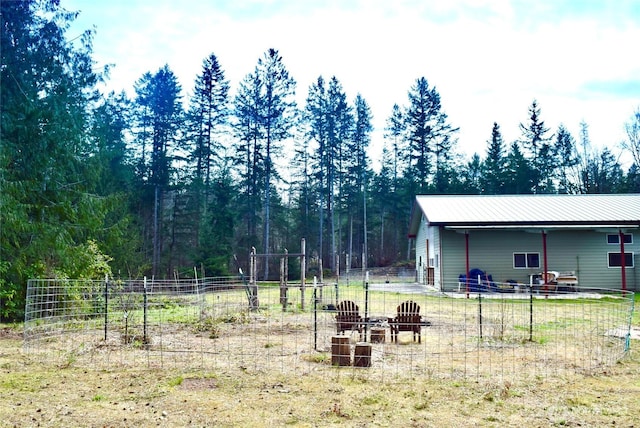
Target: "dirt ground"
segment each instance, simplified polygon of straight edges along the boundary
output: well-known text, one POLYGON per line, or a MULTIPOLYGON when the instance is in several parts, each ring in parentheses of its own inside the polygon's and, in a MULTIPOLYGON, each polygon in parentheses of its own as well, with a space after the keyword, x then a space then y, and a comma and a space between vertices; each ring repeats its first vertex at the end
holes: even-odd
POLYGON ((309 371, 293 375, 241 366, 212 371, 181 368, 167 365, 160 368, 94 368, 76 365, 73 360, 47 364, 23 352, 21 329, 3 326, 0 330, 0 427, 77 427, 149 427, 153 426, 204 427, 286 426, 319 427, 339 425, 357 427, 475 427, 547 427, 551 426, 574 427, 640 427, 640 341, 632 339, 630 351, 624 359, 597 376, 570 374, 560 376, 507 380, 440 379, 417 377, 408 380, 380 382, 352 369, 309 371))

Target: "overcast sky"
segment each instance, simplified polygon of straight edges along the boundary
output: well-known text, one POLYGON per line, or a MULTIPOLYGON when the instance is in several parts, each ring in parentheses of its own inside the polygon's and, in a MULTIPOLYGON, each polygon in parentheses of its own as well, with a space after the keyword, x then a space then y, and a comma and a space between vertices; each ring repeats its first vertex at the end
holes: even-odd
POLYGON ((133 97, 132 85, 147 71, 155 72, 166 63, 175 72, 186 96, 191 93, 195 76, 201 72, 202 60, 212 52, 217 56, 234 91, 268 48, 278 49, 288 70, 297 82, 297 98, 302 108, 310 85, 320 76, 337 76, 351 102, 359 92, 371 106, 376 130, 372 142, 372 159, 378 158, 382 145, 382 133, 394 103, 407 106, 407 92, 418 77, 424 77, 440 92, 442 105, 453 126, 460 127, 458 149, 468 156, 475 152, 484 157, 493 122, 500 124, 506 143, 520 138, 519 124, 528 120, 528 106, 537 98, 546 125, 554 132, 562 122, 578 141, 580 122, 584 120, 589 126, 592 143, 619 153, 619 143, 624 137, 624 124, 640 104, 640 0, 534 0, 329 0, 325 1, 279 0, 61 0, 62 7, 81 12, 68 36, 95 25, 94 56, 99 65, 114 63, 108 89, 125 90, 133 97))

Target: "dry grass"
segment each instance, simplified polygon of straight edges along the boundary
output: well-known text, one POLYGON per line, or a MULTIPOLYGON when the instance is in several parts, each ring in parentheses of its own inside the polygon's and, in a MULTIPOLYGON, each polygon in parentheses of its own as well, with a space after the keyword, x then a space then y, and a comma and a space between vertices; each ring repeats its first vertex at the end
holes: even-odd
POLYGON ((442 379, 422 377, 400 382, 378 382, 364 372, 351 369, 340 369, 294 374, 243 367, 209 371, 171 367, 94 369, 72 364, 44 364, 23 353, 20 331, 5 327, 0 334, 0 426, 90 426, 94 427, 159 426, 300 426, 305 427, 337 425, 359 427, 369 426, 448 427, 470 426, 521 427, 575 426, 588 427, 617 426, 640 427, 640 341, 632 341, 629 356, 597 377, 572 374, 552 377, 505 380, 442 379))

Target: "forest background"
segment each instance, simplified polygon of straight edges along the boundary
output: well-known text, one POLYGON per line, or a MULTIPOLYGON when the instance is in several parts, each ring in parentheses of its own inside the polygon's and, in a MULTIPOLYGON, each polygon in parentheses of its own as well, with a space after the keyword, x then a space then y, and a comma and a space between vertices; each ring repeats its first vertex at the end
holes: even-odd
MULTIPOLYGON (((411 264, 411 247, 406 232, 415 194, 640 193, 640 107, 625 119, 626 140, 614 149, 591 144, 588 124, 583 122, 576 137, 562 125, 553 130, 546 126, 541 107, 535 99, 524 109, 518 140, 504 142, 499 123, 487 124, 485 153, 463 154, 457 148, 458 125, 449 120, 435 85, 420 75, 387 117, 382 154, 374 156, 380 164, 372 165, 370 149, 373 113, 362 94, 350 100, 337 76, 320 76, 307 88, 305 103, 296 103, 297 84, 276 47, 267 50, 232 92, 223 67, 214 52, 202 59, 202 69, 191 83, 188 97, 169 64, 143 74, 134 84, 135 95, 100 91, 101 83, 109 79, 109 67, 97 67, 92 57, 93 29, 71 40, 66 34, 78 13, 65 10, 58 0, 1 1, 0 256, 0 321, 22 319, 27 278, 139 278, 145 275, 157 278, 187 277, 196 274, 210 276, 235 274, 246 265, 252 247, 261 253, 297 252, 304 237, 309 260, 330 270, 411 264), (631 158, 630 166, 622 168, 621 155, 631 158)), ((259 273, 262 279, 274 278, 278 270, 267 262, 259 273)), ((300 276, 293 263, 289 275, 300 276)))

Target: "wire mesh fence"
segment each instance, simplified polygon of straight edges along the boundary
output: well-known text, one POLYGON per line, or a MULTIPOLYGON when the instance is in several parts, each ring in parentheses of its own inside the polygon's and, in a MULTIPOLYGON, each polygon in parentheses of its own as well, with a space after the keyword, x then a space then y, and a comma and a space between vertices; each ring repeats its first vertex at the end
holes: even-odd
POLYGON ((633 293, 611 290, 580 289, 572 292, 472 293, 443 293, 413 282, 409 276, 380 273, 375 275, 353 275, 331 283, 314 281, 302 291, 300 285, 258 284, 257 296, 238 278, 208 278, 197 280, 156 281, 111 281, 31 280, 28 285, 23 348, 31 355, 60 365, 79 364, 95 367, 132 366, 199 368, 204 369, 276 370, 285 373, 329 372, 339 375, 353 371, 385 381, 420 376, 453 378, 551 376, 571 372, 591 374, 602 370, 618 361, 629 349, 630 327, 633 309, 633 293))

